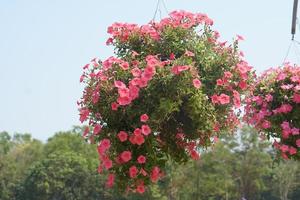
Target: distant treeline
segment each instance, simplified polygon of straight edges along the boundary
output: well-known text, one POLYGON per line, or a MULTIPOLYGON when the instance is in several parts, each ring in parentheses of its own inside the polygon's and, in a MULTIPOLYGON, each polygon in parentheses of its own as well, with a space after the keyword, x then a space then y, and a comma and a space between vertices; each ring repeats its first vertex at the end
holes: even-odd
POLYGON ((238 200, 242 199, 253 200, 300 200, 300 162, 291 161, 275 160, 275 153, 269 143, 260 139, 257 133, 249 127, 242 129, 239 134, 229 137, 223 138, 211 149, 203 151, 200 161, 192 161, 184 165, 176 165, 170 161, 167 170, 166 177, 157 184, 148 188, 144 195, 126 194, 119 193, 116 189, 112 190, 105 187, 105 176, 97 174, 98 158, 95 145, 87 144, 81 136, 82 127, 75 127, 72 131, 58 132, 45 143, 32 138, 30 134, 16 134, 12 136, 6 132, 0 132, 0 200, 145 200, 238 200))

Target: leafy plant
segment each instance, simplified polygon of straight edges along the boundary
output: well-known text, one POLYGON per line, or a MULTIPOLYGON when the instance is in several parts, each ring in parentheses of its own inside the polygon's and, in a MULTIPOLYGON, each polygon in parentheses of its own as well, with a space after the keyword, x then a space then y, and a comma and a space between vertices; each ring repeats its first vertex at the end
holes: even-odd
POLYGON ((300 159, 300 95, 300 66, 293 66, 289 64, 285 64, 283 67, 279 67, 274 69, 270 69, 263 73, 261 77, 258 79, 256 84, 252 91, 252 94, 247 98, 247 102, 245 120, 249 123, 253 125, 265 135, 269 139, 274 139, 274 147, 279 150, 279 152, 284 159, 288 159, 290 158, 298 160, 300 159))
POLYGON ((115 23, 107 29, 111 36, 107 41, 107 45, 114 44, 116 57, 110 57, 102 62, 96 58, 86 65, 81 80, 85 85, 82 98, 79 102, 81 122, 88 120, 89 126, 83 134, 92 141, 98 144, 99 160, 100 158, 99 173, 105 169, 109 171, 107 186, 112 186, 116 181, 118 188, 141 193, 145 192, 145 186, 156 181, 163 176, 166 161, 170 158, 179 163, 187 162, 190 158, 199 159, 199 149, 209 147, 213 142, 212 138, 224 133, 233 132, 239 123, 237 110, 240 106, 242 101, 241 96, 248 88, 253 76, 250 66, 242 58, 242 53, 238 51, 238 41, 243 39, 239 36, 231 46, 219 41, 219 33, 211 29, 213 21, 204 14, 195 14, 183 11, 173 11, 167 18, 141 26, 125 23, 115 23))

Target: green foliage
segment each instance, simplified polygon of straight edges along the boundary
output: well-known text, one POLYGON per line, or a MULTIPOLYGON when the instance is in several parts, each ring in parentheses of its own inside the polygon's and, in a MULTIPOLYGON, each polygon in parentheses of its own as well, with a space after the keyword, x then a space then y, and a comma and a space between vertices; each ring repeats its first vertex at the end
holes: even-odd
POLYGON ((245 128, 235 135, 222 137, 218 143, 206 152, 202 152, 201 159, 196 162, 188 162, 184 165, 177 164, 169 160, 166 164, 166 176, 156 185, 151 185, 144 194, 119 194, 117 190, 108 190, 105 186, 105 180, 96 172, 98 160, 95 156, 95 146, 85 143, 77 133, 82 130, 78 127, 72 131, 59 132, 44 144, 27 136, 20 134, 15 138, 4 132, 0 134, 1 153, 0 166, 0 200, 65 200, 143 200, 229 200, 239 199, 243 197, 250 200, 296 200, 300 198, 299 186, 300 162, 282 161, 278 163, 271 162, 274 154, 268 142, 261 140, 253 129, 245 128))
POLYGON ((57 152, 51 154, 46 158, 42 160, 31 168, 28 175, 24 181, 23 190, 21 194, 20 193, 20 198, 30 200, 38 200, 42 199, 46 200, 57 199, 65 200, 72 199, 85 199, 96 196, 100 197, 101 193, 99 190, 95 190, 95 186, 99 183, 97 179, 96 171, 90 168, 89 167, 87 159, 75 153, 67 152, 61 152, 57 151, 57 152), (90 172, 94 171, 94 173, 90 172))
POLYGON ((42 158, 42 144, 39 140, 32 139, 30 134, 16 134, 12 137, 9 136, 7 132, 2 132, 0 139, 0 200, 10 200, 15 199, 15 194, 18 188, 18 186, 22 181, 24 179, 25 173, 29 168, 33 164, 37 161, 42 158))

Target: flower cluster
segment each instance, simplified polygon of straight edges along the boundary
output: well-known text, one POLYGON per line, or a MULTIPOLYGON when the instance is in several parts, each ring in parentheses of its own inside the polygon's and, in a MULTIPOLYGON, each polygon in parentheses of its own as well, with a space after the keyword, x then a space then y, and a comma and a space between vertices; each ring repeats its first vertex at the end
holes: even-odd
POLYGON ((116 56, 102 61, 95 58, 88 64, 84 66, 84 72, 80 79, 85 85, 82 98, 78 103, 80 108, 80 122, 88 121, 89 126, 84 133, 85 137, 98 144, 98 150, 100 162, 98 172, 108 172, 107 187, 117 184, 118 188, 140 193, 144 192, 148 184, 157 182, 163 175, 165 163, 170 158, 179 163, 186 162, 189 158, 196 159, 200 158, 199 150, 210 146, 215 138, 221 134, 235 129, 239 121, 236 110, 241 106, 242 96, 251 84, 253 73, 250 66, 242 58, 242 54, 237 47, 240 35, 231 46, 219 40, 219 32, 211 30, 212 20, 203 14, 195 14, 183 11, 174 11, 167 18, 141 26, 135 24, 115 23, 107 29, 111 36, 107 41, 107 45, 114 45, 116 56))
POLYGON ((246 121, 254 126, 268 137, 274 139, 274 147, 279 150, 279 152, 284 159, 294 158, 292 159, 300 159, 300 85, 300 66, 293 66, 287 63, 281 68, 270 69, 263 73, 261 77, 258 80, 251 95, 247 98, 247 102, 245 118, 246 121))

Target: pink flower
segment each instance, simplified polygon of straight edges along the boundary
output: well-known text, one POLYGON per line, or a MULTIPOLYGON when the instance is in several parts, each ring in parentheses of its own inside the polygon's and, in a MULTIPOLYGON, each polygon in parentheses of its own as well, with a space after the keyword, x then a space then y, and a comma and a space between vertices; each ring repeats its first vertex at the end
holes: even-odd
POLYGON ((121 142, 125 142, 128 138, 128 134, 124 131, 120 131, 117 136, 118 136, 118 137, 121 142))
POLYGON ((84 70, 88 69, 88 68, 90 65, 91 64, 86 64, 83 68, 84 70))
POLYGON ((140 134, 138 135, 134 135, 134 143, 138 145, 142 145, 145 141, 144 136, 140 134))
POLYGON ((132 51, 132 57, 135 57, 139 55, 136 51, 132 51))
POLYGON ((93 104, 96 104, 98 102, 99 98, 99 92, 98 91, 94 91, 92 95, 92 100, 93 104))
POLYGON ((149 66, 156 67, 154 66, 159 66, 160 64, 156 56, 150 55, 149 54, 146 58, 147 64, 149 66))
POLYGON ((265 98, 265 99, 267 102, 271 102, 273 100, 273 96, 271 94, 267 94, 265 98))
POLYGON ((289 150, 289 146, 285 145, 282 145, 280 149, 281 149, 282 152, 288 152, 289 150))
POLYGON ((112 187, 114 183, 115 177, 115 175, 114 174, 110 174, 109 173, 108 178, 106 182, 106 186, 108 187, 112 187))
POLYGON ((245 74, 252 69, 251 68, 251 67, 248 66, 246 62, 242 62, 237 64, 237 68, 240 73, 241 74, 245 74))
POLYGON ((296 146, 299 147, 300 147, 300 139, 297 139, 296 142, 296 146))
POLYGON ((211 97, 212 103, 214 104, 219 103, 219 99, 217 95, 215 94, 212 96, 211 97))
POLYGON ((152 76, 156 73, 156 69, 155 66, 150 66, 152 65, 148 66, 144 69, 144 73, 146 74, 150 74, 148 75, 152 76))
POLYGON ((123 151, 120 155, 121 158, 123 162, 127 162, 131 160, 131 155, 133 154, 129 151, 123 151))
POLYGON ((146 122, 149 118, 147 114, 144 114, 140 116, 140 121, 142 122, 146 122))
POLYGON ((115 102, 114 101, 111 105, 111 109, 115 111, 118 109, 119 105, 115 102))
POLYGON ((201 81, 200 80, 196 78, 197 79, 193 79, 193 84, 195 88, 199 89, 201 86, 201 81))
POLYGON ((180 74, 180 73, 189 69, 191 67, 187 66, 173 66, 171 70, 172 73, 176 75, 180 74))
POLYGON ((292 135, 299 135, 299 129, 297 128, 292 128, 291 131, 292 135))
POLYGON ((108 38, 106 42, 106 45, 109 45, 113 43, 113 38, 108 38))
POLYGON ((245 90, 248 86, 246 82, 244 81, 240 81, 239 83, 239 87, 243 90, 245 90))
POLYGON ((146 171, 142 168, 140 171, 140 172, 143 176, 147 176, 148 175, 146 171))
POLYGON ((293 101, 296 103, 300 103, 300 94, 294 93, 293 97, 293 101))
POLYGON ((132 144, 136 144, 135 137, 135 135, 131 135, 129 138, 130 143, 132 144))
POLYGON ((237 35, 237 40, 243 41, 244 39, 241 35, 237 35))
POLYGON ((146 136, 150 134, 151 132, 151 128, 147 125, 142 125, 142 133, 146 136))
POLYGON ((87 120, 87 119, 89 115, 89 109, 85 108, 82 108, 80 111, 80 120, 82 124, 85 120, 87 120))
POLYGON ((129 94, 131 99, 133 100, 137 98, 138 98, 140 89, 138 87, 131 85, 129 87, 129 94))
POLYGON ((103 156, 105 152, 105 151, 109 149, 111 144, 110 145, 110 140, 108 139, 103 139, 97 147, 98 153, 99 155, 103 156))
POLYGON ((99 165, 97 169, 97 171, 100 175, 103 171, 103 166, 101 165, 99 165))
POLYGON ((142 184, 141 184, 137 186, 136 190, 138 193, 143 194, 145 191, 145 186, 142 184))
POLYGON ((222 93, 218 98, 218 99, 221 105, 222 104, 223 106, 223 104, 227 104, 230 103, 230 97, 227 95, 222 93))
POLYGON ((108 77, 104 75, 101 75, 100 77, 101 81, 107 81, 108 79, 108 77))
POLYGON ((103 162, 104 167, 108 170, 109 169, 112 167, 112 161, 109 159, 105 159, 103 162))
POLYGON ((139 77, 141 74, 142 73, 140 69, 136 67, 132 69, 131 72, 134 77, 139 77))
POLYGON ((117 88, 126 88, 126 85, 121 81, 114 81, 114 86, 117 88))
POLYGON ((222 79, 217 79, 216 83, 217 83, 218 86, 222 86, 224 83, 222 79))
POLYGON ((233 97, 233 102, 236 108, 239 108, 241 106, 241 102, 240 95, 236 90, 233 91, 233 95, 234 99, 233 97))
POLYGON ((287 75, 284 73, 282 72, 278 74, 277 79, 279 81, 284 80, 285 79, 287 75))
POLYGON ((159 180, 160 175, 160 171, 159 167, 155 166, 156 167, 153 167, 150 178, 152 182, 157 182, 158 178, 159 180))
POLYGON ((139 87, 142 88, 146 87, 148 84, 148 79, 145 79, 143 76, 139 81, 139 87))
POLYGON ((299 82, 300 80, 300 76, 294 75, 296 76, 293 76, 290 78, 292 82, 299 82))
POLYGON ((131 102, 131 98, 127 96, 125 97, 119 97, 117 100, 117 101, 119 105, 124 105, 122 106, 126 105, 129 105, 131 102))
POLYGON ((279 107, 279 112, 284 113, 288 113, 292 111, 293 107, 289 104, 282 104, 280 108, 279 107))
POLYGON ((140 82, 140 78, 136 78, 132 79, 129 83, 129 85, 131 85, 138 86, 140 82))
POLYGON ((171 53, 169 57, 170 60, 174 60, 175 58, 175 57, 174 53, 171 53))
POLYGON ((85 77, 85 75, 81 75, 80 78, 80 83, 83 82, 83 81, 85 77))
POLYGON ((291 132, 291 129, 284 129, 282 132, 282 138, 287 139, 289 136, 291 132))
POLYGON ((127 62, 122 62, 120 65, 123 70, 128 70, 129 68, 129 63, 127 62))
POLYGON ((129 174, 130 178, 135 178, 137 176, 138 170, 136 166, 131 166, 129 169, 129 174))
POLYGON ((140 128, 136 128, 134 131, 135 136, 136 135, 140 135, 142 132, 140 128))
POLYGON ((294 88, 294 91, 299 91, 300 89, 300 83, 298 86, 297 84, 294 88))
POLYGON ((180 74, 179 73, 178 68, 178 66, 173 66, 171 70, 172 73, 176 75, 180 74))
POLYGON ((276 141, 274 141, 273 144, 274 148, 279 149, 280 149, 280 144, 276 141))
POLYGON ((200 158, 200 156, 197 151, 193 150, 190 152, 191 159, 192 158, 194 160, 199 160, 200 158))
POLYGON ((289 154, 292 155, 296 154, 297 153, 297 149, 293 147, 290 147, 289 150, 289 154))
POLYGON ((214 143, 217 143, 219 140, 220 139, 216 136, 214 136, 213 139, 214 143))
POLYGON ((264 120, 262 124, 262 128, 267 129, 271 127, 271 123, 267 120, 264 120))
POLYGON ((150 73, 143 72, 141 76, 141 78, 145 80, 146 81, 148 81, 152 79, 154 74, 150 73))
POLYGON ((186 50, 185 54, 183 55, 190 57, 194 57, 194 53, 190 51, 186 50))
POLYGON ((281 125, 280 125, 282 129, 290 129, 289 122, 285 121, 284 122, 283 121, 281 125))
POLYGON ((93 133, 95 135, 99 134, 102 128, 101 125, 97 124, 94 126, 93 133))
POLYGON ((224 73, 224 77, 227 79, 233 78, 231 77, 233 76, 231 72, 227 71, 225 72, 224 73))
POLYGON ((146 161, 146 157, 142 155, 140 155, 137 159, 138 163, 141 164, 145 163, 146 161))
POLYGON ((126 88, 120 88, 118 89, 118 93, 120 97, 129 97, 129 93, 130 95, 129 90, 129 89, 125 87, 126 88))
POLYGON ((106 150, 110 148, 111 144, 109 139, 103 139, 100 144, 100 146, 101 146, 106 150))
POLYGON ((281 155, 283 159, 288 160, 289 159, 287 155, 287 154, 282 152, 281 155))
POLYGON ((85 127, 83 134, 83 137, 86 137, 88 134, 90 130, 89 127, 85 127))
POLYGON ((190 69, 190 66, 185 66, 187 65, 183 66, 178 66, 178 69, 179 73, 187 70, 190 69))
POLYGON ((220 130, 220 125, 217 121, 214 125, 213 129, 215 132, 219 132, 220 130))

